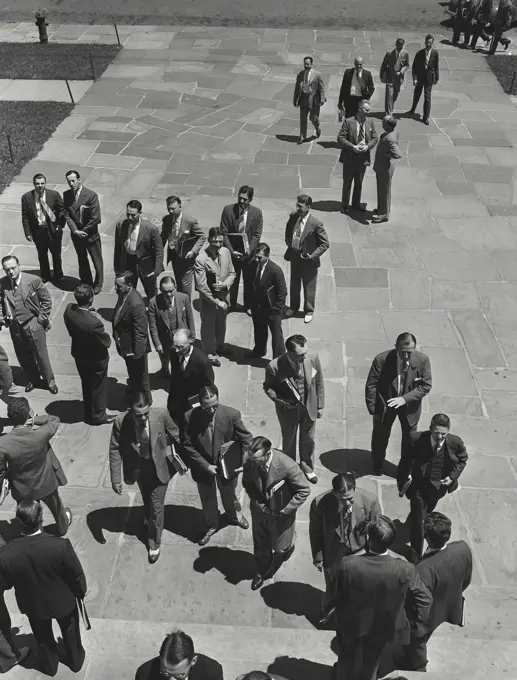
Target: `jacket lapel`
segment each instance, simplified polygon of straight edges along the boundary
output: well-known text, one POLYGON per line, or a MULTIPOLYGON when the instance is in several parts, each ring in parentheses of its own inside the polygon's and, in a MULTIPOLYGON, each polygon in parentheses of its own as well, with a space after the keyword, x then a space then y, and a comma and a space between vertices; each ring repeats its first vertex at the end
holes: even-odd
POLYGON ((164 322, 169 329, 170 330, 169 316, 167 307, 165 299, 160 292, 158 299, 158 310, 164 322))
POLYGON ((136 246, 137 250, 140 245, 144 237, 146 236, 147 232, 147 227, 141 219, 140 225, 137 242, 136 246))
POLYGON ((113 326, 116 326, 119 322, 122 317, 125 310, 129 303, 129 300, 131 293, 130 293, 119 308, 115 310, 113 322, 113 326))
POLYGON ((304 227, 303 231, 300 236, 300 245, 306 237, 310 231, 312 227, 312 214, 309 214, 304 227))
POLYGON ((303 363, 304 365, 305 379, 306 395, 308 395, 312 381, 312 367, 313 369, 312 363, 309 358, 305 358, 303 363))
POLYGON ((178 244, 179 244, 182 238, 186 228, 186 222, 184 214, 182 213, 179 229, 178 232, 178 244))

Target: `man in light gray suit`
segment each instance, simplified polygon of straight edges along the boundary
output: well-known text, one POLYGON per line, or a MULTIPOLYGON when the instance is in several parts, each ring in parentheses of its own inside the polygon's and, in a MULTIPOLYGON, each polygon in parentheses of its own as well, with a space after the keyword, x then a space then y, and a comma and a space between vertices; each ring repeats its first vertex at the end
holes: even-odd
POLYGON ((398 132, 396 129, 397 121, 393 116, 389 115, 384 118, 382 124, 384 132, 381 134, 376 152, 374 164, 374 170, 376 174, 377 188, 377 216, 372 219, 374 223, 388 222, 390 216, 391 202, 391 183, 395 168, 395 161, 401 158, 401 154, 398 145, 398 132))
POLYGON ((385 95, 385 112, 386 116, 392 115, 395 102, 397 101, 401 86, 404 81, 405 74, 409 67, 409 57, 408 52, 404 50, 405 40, 397 37, 395 49, 391 51, 387 51, 382 62, 380 70, 380 81, 386 84, 385 95))
POLYGON ((293 100, 293 104, 295 108, 300 108, 300 137, 297 144, 302 144, 307 138, 307 118, 310 117, 311 122, 314 126, 317 138, 321 137, 321 130, 319 120, 320 107, 326 102, 324 81, 321 74, 313 68, 313 58, 309 56, 304 58, 304 69, 298 73, 296 81, 293 100))

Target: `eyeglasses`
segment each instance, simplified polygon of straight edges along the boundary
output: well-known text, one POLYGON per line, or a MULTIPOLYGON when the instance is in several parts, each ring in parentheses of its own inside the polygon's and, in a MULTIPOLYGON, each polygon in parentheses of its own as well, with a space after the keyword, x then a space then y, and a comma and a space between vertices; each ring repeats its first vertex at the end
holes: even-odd
POLYGON ((174 678, 174 680, 184 680, 188 677, 190 670, 184 673, 178 674, 176 674, 169 672, 162 668, 160 668, 160 674, 165 678, 174 678))

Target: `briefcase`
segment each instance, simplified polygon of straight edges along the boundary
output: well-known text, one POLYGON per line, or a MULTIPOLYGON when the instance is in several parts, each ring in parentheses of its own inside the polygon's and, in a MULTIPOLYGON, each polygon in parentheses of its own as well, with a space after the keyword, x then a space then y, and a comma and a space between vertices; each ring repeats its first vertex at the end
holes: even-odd
POLYGON ((222 445, 220 449, 220 459, 218 467, 219 468, 218 473, 226 480, 230 480, 240 474, 236 471, 243 467, 243 454, 241 444, 236 441, 231 441, 222 445))
POLYGON ((266 296, 269 308, 273 309, 276 305, 277 300, 276 297, 276 293, 275 288, 272 284, 266 291, 266 296))
POLYGON ((279 384, 276 390, 277 396, 292 404, 297 404, 302 402, 302 398, 298 390, 295 385, 290 378, 284 378, 279 384))
POLYGON ((269 503, 269 508, 273 513, 278 514, 286 507, 293 497, 293 494, 289 485, 285 480, 281 480, 270 487, 267 491, 267 496, 269 503))

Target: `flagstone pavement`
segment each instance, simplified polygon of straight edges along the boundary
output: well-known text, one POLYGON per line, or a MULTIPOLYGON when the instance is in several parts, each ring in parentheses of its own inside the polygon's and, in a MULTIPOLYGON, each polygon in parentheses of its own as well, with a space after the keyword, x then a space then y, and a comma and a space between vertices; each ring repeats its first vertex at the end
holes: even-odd
MULTIPOLYGON (((373 354, 390 347, 399 331, 412 331, 432 362, 433 390, 426 401, 421 426, 426 428, 431 414, 442 410, 452 417, 452 431, 464 438, 470 455, 459 492, 441 502, 441 509, 452 517, 455 537, 466 538, 474 551, 475 573, 467 598, 466 628, 441 627, 430 644, 430 678, 517 678, 516 562, 517 482, 515 447, 517 424, 517 117, 514 102, 502 91, 481 55, 452 48, 444 35, 435 36, 441 55, 441 79, 434 91, 431 126, 402 116, 399 126, 402 153, 394 177, 392 218, 388 224, 371 225, 369 212, 362 218, 340 215, 341 170, 338 161, 336 103, 343 69, 361 54, 377 82, 381 58, 398 34, 370 32, 121 26, 124 49, 12 185, 0 195, 1 254, 16 253, 27 271, 37 268, 36 250, 21 237, 20 195, 31 188, 31 175, 43 170, 50 186, 64 190, 64 172, 75 166, 88 186, 99 193, 103 211, 102 236, 108 282, 95 304, 108 323, 114 303, 112 266, 114 224, 129 198, 141 199, 145 215, 160 225, 167 195, 179 195, 205 230, 218 224, 221 207, 234 200, 241 184, 255 187, 255 203, 264 213, 264 240, 271 245, 273 259, 283 266, 283 230, 298 193, 310 193, 332 245, 320 268, 316 314, 310 326, 297 319, 285 322, 285 333, 302 332, 323 359, 328 404, 317 428, 317 470, 321 480, 311 496, 328 488, 333 470, 356 470, 360 485, 379 493, 385 513, 398 521, 403 556, 408 503, 398 498, 392 477, 369 478, 370 419, 363 404, 364 381, 373 354), (328 86, 328 101, 322 110, 322 138, 296 147, 297 113, 292 106, 293 80, 305 54, 312 54, 328 86)), ((194 635, 198 649, 221 660, 228 679, 254 667, 276 671, 293 680, 330 677, 332 633, 313 627, 323 583, 308 554, 308 503, 299 511, 297 549, 292 559, 261 592, 251 593, 251 532, 226 527, 202 550, 195 543, 203 527, 196 490, 189 478, 175 479, 169 489, 162 557, 150 567, 138 533, 140 498, 132 488, 119 497, 112 494, 107 466, 109 427, 91 428, 81 422, 80 389, 62 316, 77 274, 75 254, 67 239, 64 257, 67 291, 51 287, 54 323, 47 340, 61 393, 56 398, 38 389, 30 397, 35 408, 60 415, 62 423, 54 446, 70 480, 62 495, 75 512, 70 536, 86 568, 93 630, 85 636, 89 654, 80 678, 131 679, 137 666, 156 652, 166 629, 178 624, 194 635)), ((228 340, 236 352, 215 371, 223 402, 240 408, 250 429, 280 442, 273 407, 262 391, 263 367, 246 365, 242 348, 251 347, 251 322, 244 313, 229 317, 228 340)), ((125 365, 113 351, 110 367, 110 407, 123 408, 125 365)), ((61 27, 55 40, 111 39, 109 27, 61 27)), ((0 27, 0 39, 27 39, 33 26, 0 27)), ((378 85, 371 103, 379 132, 383 104, 383 87, 378 85)), ((369 210, 376 206, 374 178, 369 170, 363 191, 369 210)), ((11 502, 0 511, 1 531, 10 534, 11 502)), ((422 35, 404 34, 411 55, 422 46, 422 35)), ((164 386, 154 374, 155 403, 165 404, 164 386)), ((405 86, 398 104, 399 111, 408 110, 412 87, 405 86)), ((395 427, 388 458, 396 463, 399 438, 395 427)), ((16 669, 12 678, 38 678, 38 672, 16 669)), ((12 615, 23 637, 29 624, 20 615, 12 615)), ((15 362, 7 332, 0 339, 15 362)), ((63 665, 58 678, 73 677, 63 665)), ((153 353, 151 371, 159 369, 153 353)))

